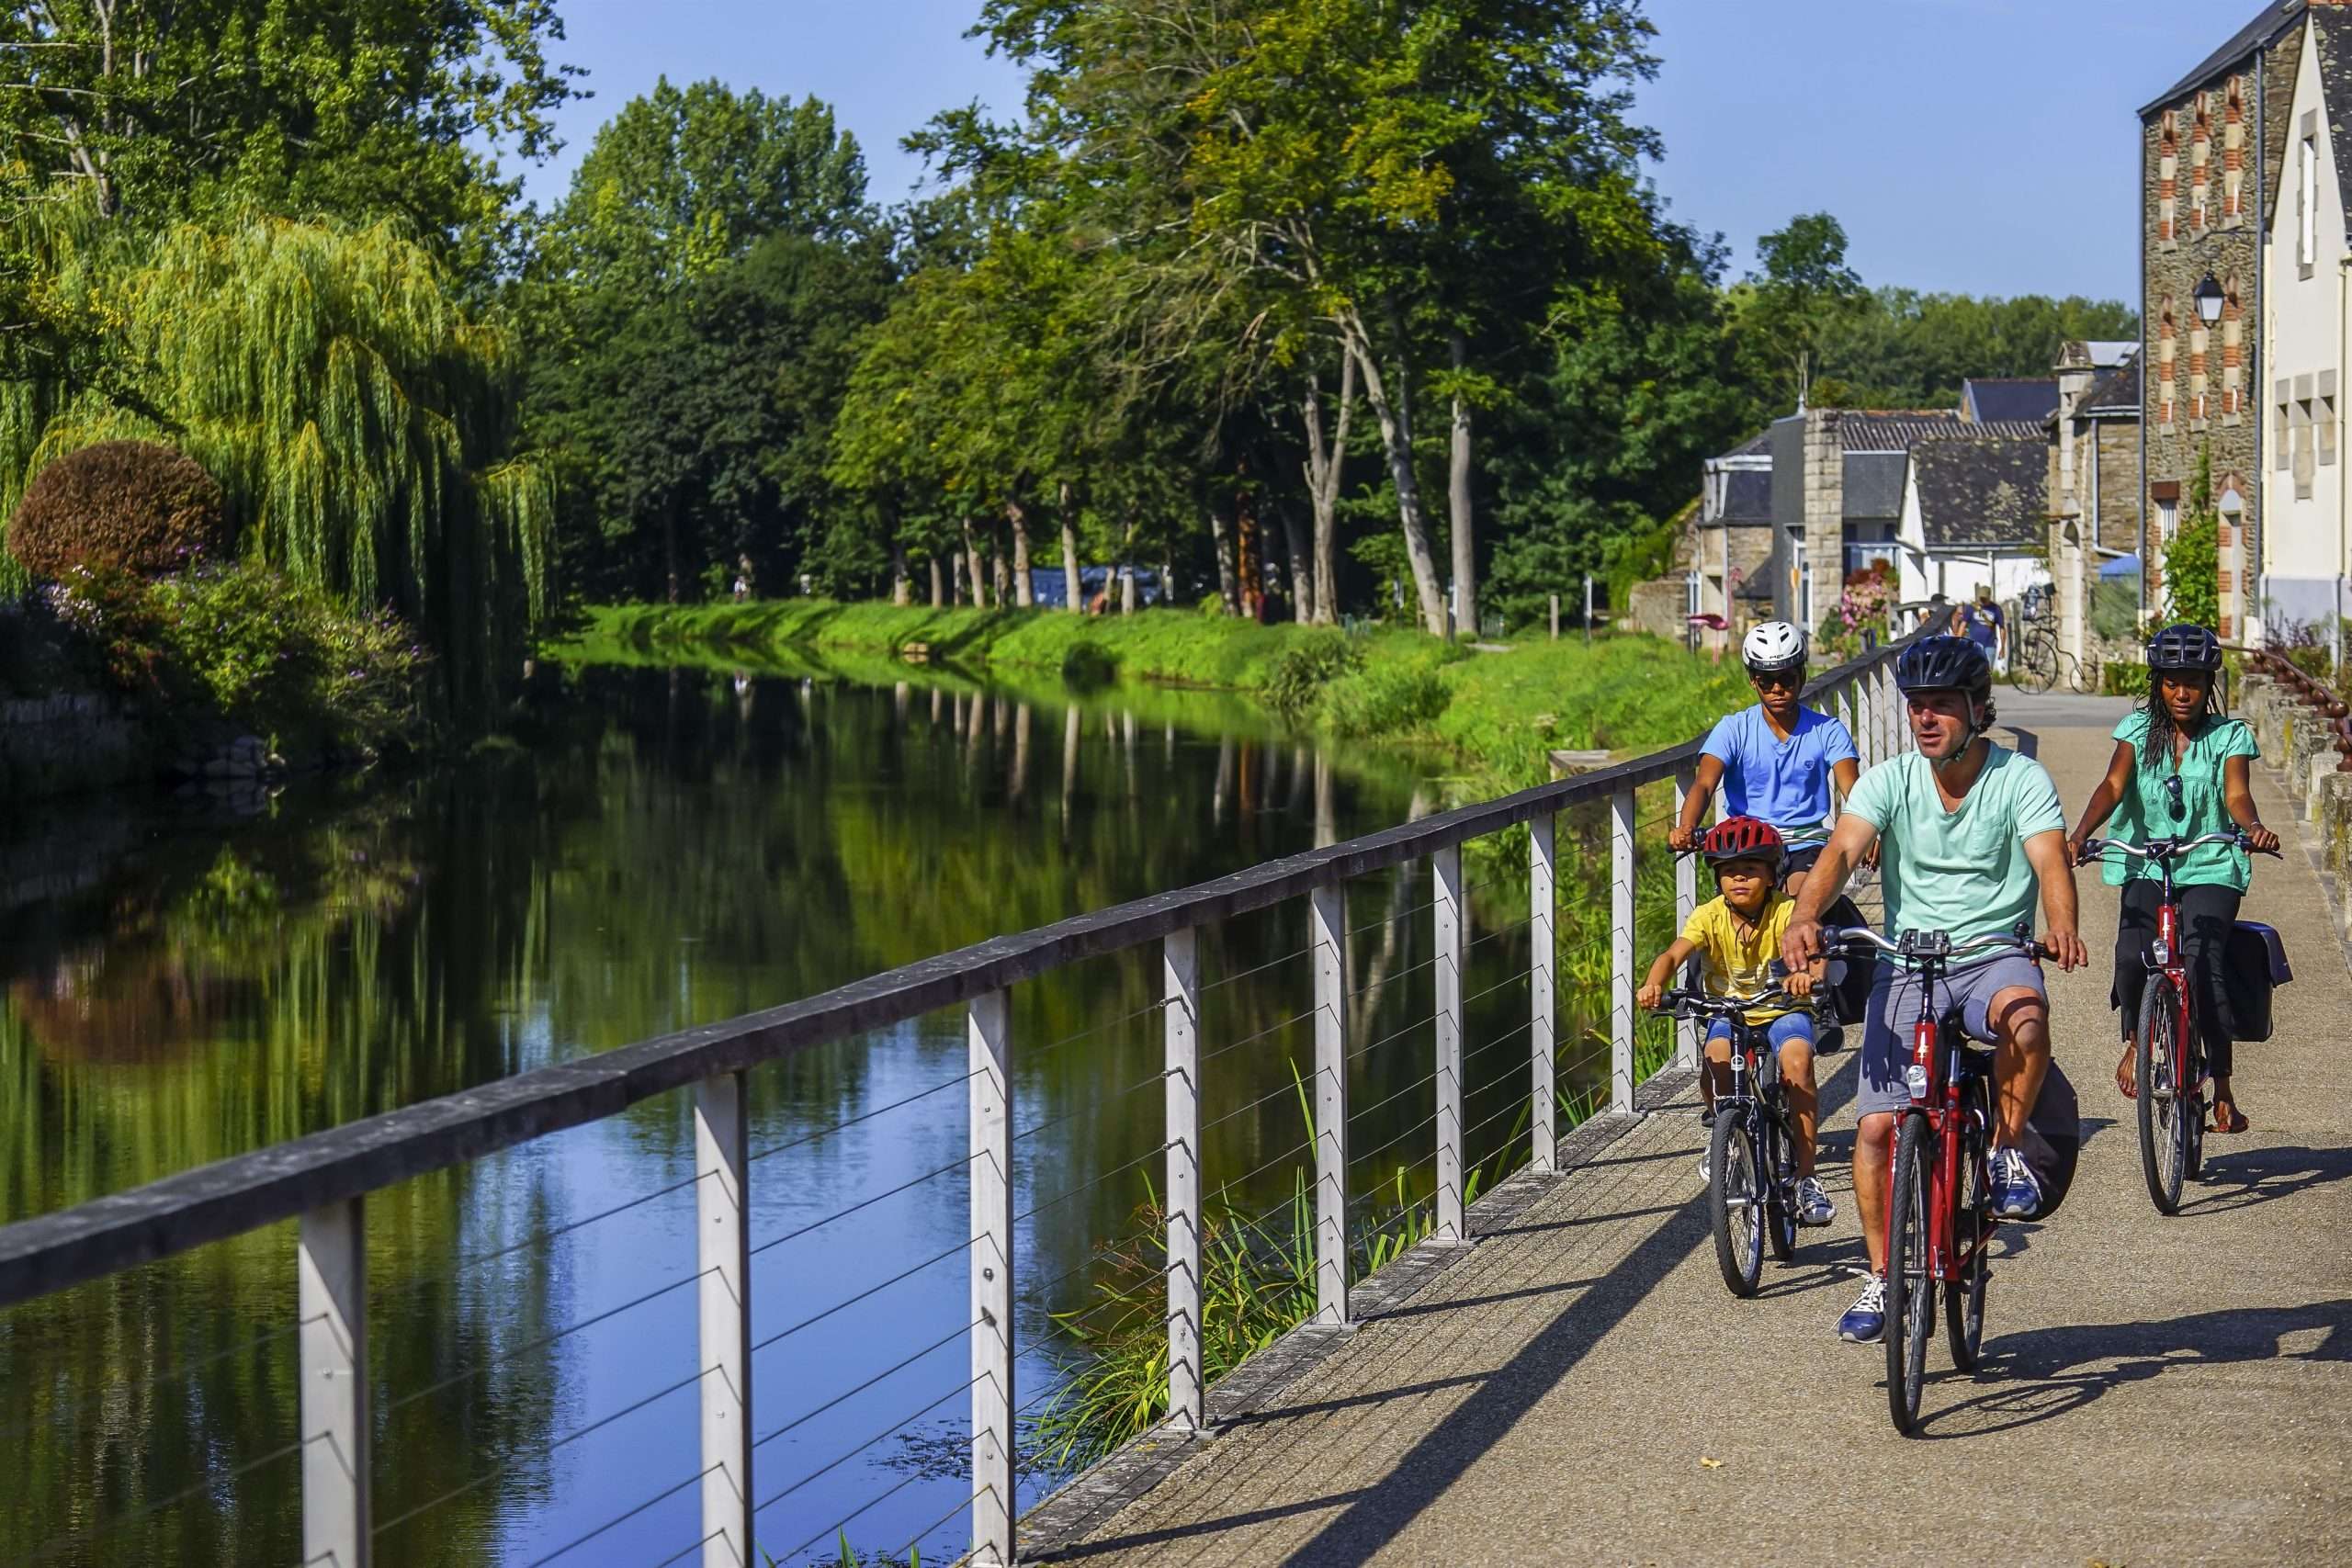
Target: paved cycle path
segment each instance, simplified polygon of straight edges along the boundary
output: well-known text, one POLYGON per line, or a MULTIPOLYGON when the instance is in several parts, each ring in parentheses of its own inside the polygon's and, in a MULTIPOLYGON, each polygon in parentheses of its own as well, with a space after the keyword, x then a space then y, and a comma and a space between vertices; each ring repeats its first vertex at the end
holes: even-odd
MULTIPOLYGON (((1956 1374, 1938 1335, 1918 1440, 1897 1438, 1887 1415, 1882 1348, 1843 1345, 1833 1335, 1863 1256, 1849 1181, 1855 1055, 1831 1057, 1822 1168, 1841 1212, 1746 1303, 1730 1298, 1717 1272, 1694 1163, 1703 1145, 1688 1078, 1650 1085, 1645 1117, 1256 1411, 1201 1443, 1155 1488, 1103 1517, 1050 1560, 1123 1564, 1656 1563, 1989 1562, 2145 1564, 2344 1562, 2352 1546, 2352 987, 2322 883, 2296 845, 2299 813, 2258 768, 2256 799, 2289 843, 2287 862, 2260 861, 2247 912, 2283 930, 2298 979, 2278 994, 2274 1040, 2240 1048, 2238 1089, 2253 1131, 2208 1140, 2208 1174, 2171 1221, 2157 1217, 2143 1190, 2132 1110, 2110 1082, 2120 1039, 2106 1001, 2117 898, 2091 873, 2081 875, 2091 969, 2052 978, 2058 1058, 2080 1090, 2087 1138, 2074 1194, 2048 1226, 2009 1226, 1989 1285, 1984 1371, 1956 1374)), ((2105 764, 2110 716, 2042 699, 2036 738, 2073 816, 2105 764)))

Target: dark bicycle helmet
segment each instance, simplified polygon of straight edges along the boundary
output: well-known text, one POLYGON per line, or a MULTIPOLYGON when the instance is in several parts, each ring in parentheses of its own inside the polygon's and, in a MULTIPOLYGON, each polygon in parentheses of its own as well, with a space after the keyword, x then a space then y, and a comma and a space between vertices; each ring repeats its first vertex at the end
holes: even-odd
POLYGON ((1728 817, 1710 829, 1701 842, 1701 850, 1711 867, 1718 867, 1728 862, 1745 859, 1764 861, 1776 877, 1786 855, 1784 840, 1776 827, 1757 818, 1743 815, 1728 817))
POLYGON ((2222 666, 2222 648, 2216 637, 2208 628, 2190 623, 2176 623, 2158 631, 2146 646, 2146 661, 2151 670, 2217 671, 2222 666))
POLYGON ((1946 635, 1928 637, 1905 648, 1895 662, 1895 683, 1902 692, 1950 690, 1967 692, 1981 697, 1989 695, 1992 678, 1991 662, 1983 648, 1969 638, 1946 635))

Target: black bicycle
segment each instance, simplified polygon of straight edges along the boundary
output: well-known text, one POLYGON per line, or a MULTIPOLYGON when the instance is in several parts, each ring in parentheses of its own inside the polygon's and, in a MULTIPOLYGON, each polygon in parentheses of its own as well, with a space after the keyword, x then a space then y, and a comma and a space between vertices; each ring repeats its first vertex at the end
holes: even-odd
POLYGON ((1795 1162, 1796 1137, 1768 1026, 1749 1023, 1745 1015, 1753 1008, 1800 1009, 1808 1004, 1777 988, 1756 998, 1739 999, 1708 995, 1690 985, 1664 993, 1657 1012, 1699 1021, 1701 1035, 1716 1018, 1731 1021, 1730 1088, 1714 1098, 1714 1119, 1709 1159, 1709 1203, 1718 1261, 1725 1283, 1736 1296, 1751 1296, 1758 1287, 1764 1251, 1768 1245, 1776 1261, 1788 1262, 1793 1256, 1799 1212, 1795 1162))

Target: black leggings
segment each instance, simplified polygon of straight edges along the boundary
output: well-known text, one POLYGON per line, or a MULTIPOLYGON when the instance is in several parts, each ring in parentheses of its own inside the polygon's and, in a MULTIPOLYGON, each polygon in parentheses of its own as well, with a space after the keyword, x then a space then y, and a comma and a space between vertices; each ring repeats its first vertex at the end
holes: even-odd
MULTIPOLYGON (((2210 1070, 2214 1076, 2227 1077, 2233 1069, 2232 1042, 2224 1028, 2219 1003, 2229 937, 2240 905, 2241 892, 2222 885, 2177 886, 2184 958, 2192 991, 2192 1012, 2210 1070)), ((2120 1009, 2125 1036, 2135 1034, 2147 977, 2145 949, 2156 935, 2161 883, 2150 878, 2127 883, 2122 892, 2111 1003, 2120 1009)))

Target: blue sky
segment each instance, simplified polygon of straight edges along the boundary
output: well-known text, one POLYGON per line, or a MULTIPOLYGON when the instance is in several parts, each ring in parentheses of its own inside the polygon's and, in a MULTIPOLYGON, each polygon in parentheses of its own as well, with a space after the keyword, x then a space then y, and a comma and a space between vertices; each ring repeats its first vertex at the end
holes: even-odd
MULTIPOLYGON (((1797 212, 1827 208, 1847 226, 1853 261, 1870 282, 1979 293, 2075 293, 2130 298, 2136 269, 2134 112, 2255 13, 2255 0, 1650 0, 1662 70, 1640 93, 1641 116, 1667 142, 1654 176, 1679 220, 1732 241, 1736 271, 1747 267, 1754 238, 1797 212)), ((974 0, 559 0, 569 37, 557 57, 589 69, 594 98, 567 107, 559 122, 571 145, 527 181, 542 203, 560 197, 598 123, 662 74, 828 99, 866 150, 877 198, 895 200, 922 172, 896 143, 937 109, 978 98, 1006 118, 1019 107, 1018 75, 961 35, 978 8, 974 0)))

